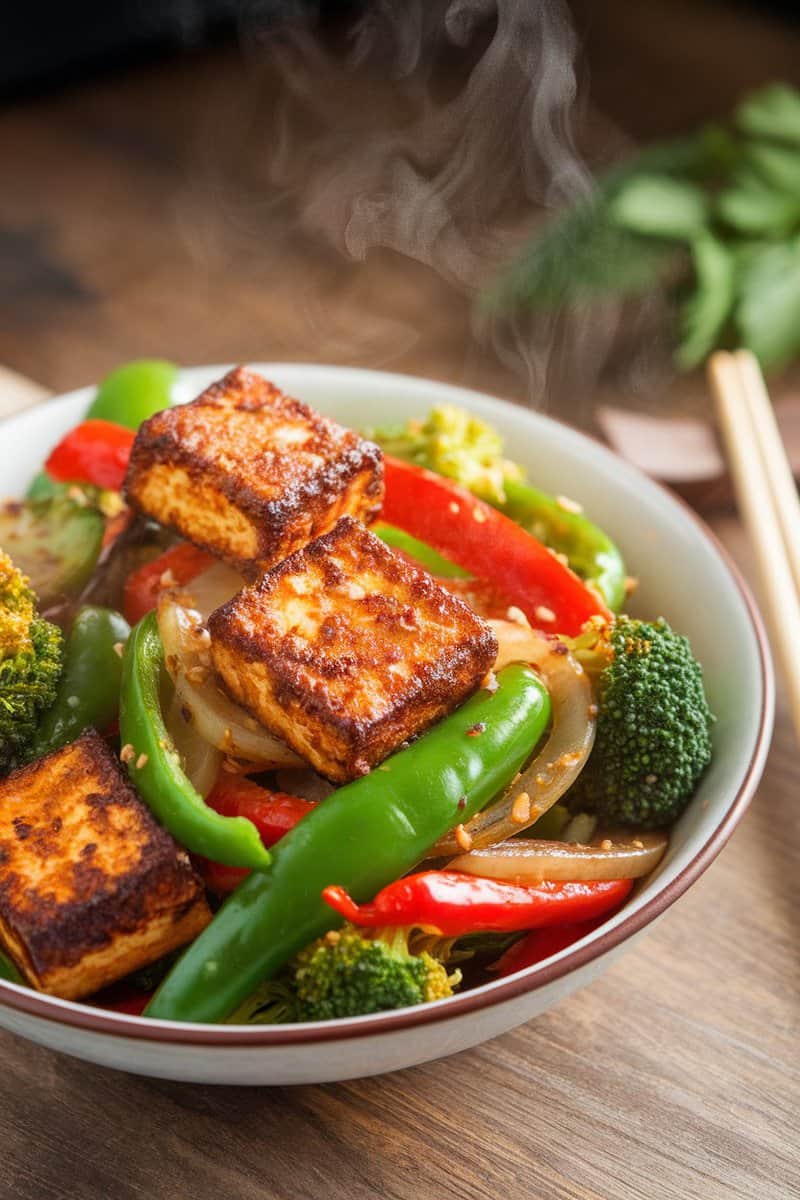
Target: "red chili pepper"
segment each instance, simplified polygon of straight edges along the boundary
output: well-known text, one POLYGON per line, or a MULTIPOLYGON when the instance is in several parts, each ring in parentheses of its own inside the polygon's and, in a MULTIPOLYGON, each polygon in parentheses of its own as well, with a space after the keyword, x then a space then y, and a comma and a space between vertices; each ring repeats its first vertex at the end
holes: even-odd
MULTIPOLYGON (((223 816, 245 816, 255 825, 265 846, 270 847, 287 833, 314 807, 316 803, 284 793, 271 791, 255 783, 246 777, 222 771, 214 787, 205 800, 208 805, 223 816)), ((197 864, 208 887, 217 894, 224 895, 234 890, 251 873, 247 869, 231 867, 199 858, 197 864)))
POLYGON ((531 624, 550 632, 576 636, 586 621, 595 615, 610 616, 606 607, 595 593, 538 540, 506 516, 454 482, 418 466, 384 456, 385 495, 382 518, 422 540, 476 576, 492 581, 510 601, 524 612, 531 624), (553 619, 542 616, 547 609, 553 619))
POLYGON ((206 799, 206 803, 223 816, 245 816, 255 825, 265 846, 270 847, 292 829, 309 812, 317 805, 313 802, 281 792, 272 791, 257 784, 245 776, 221 771, 214 787, 206 799))
POLYGON ((490 969, 501 977, 507 976, 546 959, 571 945, 587 934, 595 930, 608 919, 610 911, 594 919, 569 925, 561 925, 533 930, 506 950, 490 969))
POLYGON ((224 865, 198 856, 192 856, 192 860, 208 889, 217 896, 225 896, 234 891, 250 875, 250 870, 246 868, 241 868, 224 865))
POLYGON ((348 921, 358 926, 422 926, 449 938, 480 932, 509 932, 585 920, 596 917, 621 903, 632 887, 631 880, 584 882, 545 882, 533 885, 514 884, 445 870, 421 872, 396 881, 378 893, 372 903, 358 906, 343 888, 336 886, 324 888, 322 895, 326 902, 348 921))
POLYGON ((103 419, 91 419, 83 422, 65 436, 52 451, 45 464, 46 471, 54 479, 60 482, 88 483, 100 487, 115 490, 122 488, 135 435, 134 431, 103 419))
POLYGON ((184 586, 216 561, 212 556, 189 543, 183 542, 171 548, 155 559, 130 573, 124 585, 123 598, 123 613, 130 624, 134 625, 157 605, 159 593, 162 589, 162 577, 169 572, 177 585, 184 586))

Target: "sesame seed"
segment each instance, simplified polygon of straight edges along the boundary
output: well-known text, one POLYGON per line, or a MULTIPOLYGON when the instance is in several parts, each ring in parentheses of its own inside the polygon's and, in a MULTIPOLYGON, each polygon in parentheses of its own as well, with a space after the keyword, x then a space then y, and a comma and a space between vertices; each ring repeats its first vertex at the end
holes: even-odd
POLYGON ((186 672, 186 677, 189 682, 196 685, 202 685, 207 681, 208 675, 208 670, 200 665, 189 668, 186 672))
POLYGON ((129 743, 122 746, 119 757, 122 762, 127 764, 135 758, 136 754, 134 746, 129 743))
POLYGON ((121 658, 123 654, 124 650, 124 644, 121 642, 114 643, 112 648, 117 657, 121 658))
POLYGON ((165 589, 175 587, 177 583, 177 579, 171 569, 166 569, 161 575, 159 579, 159 586, 165 589))
POLYGON ((560 495, 556 497, 556 504, 565 511, 576 514, 583 513, 583 506, 578 502, 564 495, 560 495))
POLYGON ((149 758, 147 754, 143 752, 138 757, 136 760, 135 766, 137 770, 141 770, 145 766, 148 764, 149 758))
POLYGON ((474 520, 478 523, 485 523, 487 519, 486 513, 480 508, 476 507, 473 511, 473 516, 474 520))
POLYGON ((494 670, 489 670, 483 680, 481 686, 488 692, 493 693, 497 691, 499 685, 494 670))
POLYGON ((600 848, 605 851, 610 851, 613 847, 613 842, 608 838, 604 838, 600 844, 600 848))
POLYGON ((514 623, 530 628, 530 624, 526 615, 518 606, 510 606, 506 611, 506 619, 514 623))
POLYGON ((552 623, 556 620, 556 616, 552 609, 544 605, 538 605, 533 612, 538 620, 552 623))
POLYGON ((454 514, 458 514, 460 510, 460 507, 458 503, 452 500, 449 504, 449 508, 450 512, 454 514))
POLYGON ((461 822, 456 827, 454 833, 456 842, 463 851, 468 852, 472 849, 472 837, 461 822))
POLYGON ((637 849, 644 849, 644 843, 639 839, 634 839, 632 843, 633 847, 637 849))
POLYGON ((523 825, 530 820, 531 812, 531 801, 528 793, 523 791, 515 799, 512 806, 510 815, 513 822, 518 825, 523 825))

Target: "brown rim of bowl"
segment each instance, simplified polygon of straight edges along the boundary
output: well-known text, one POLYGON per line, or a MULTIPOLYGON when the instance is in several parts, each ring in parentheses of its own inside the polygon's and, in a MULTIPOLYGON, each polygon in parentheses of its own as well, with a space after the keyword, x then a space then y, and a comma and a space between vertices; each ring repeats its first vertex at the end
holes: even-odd
MULTIPOLYGON (((619 924, 560 959, 527 968, 502 981, 484 985, 435 1004, 357 1018, 290 1026, 228 1026, 158 1021, 79 1005, 74 1008, 61 1008, 66 1002, 0 980, 0 1005, 37 1018, 99 1034, 164 1043, 200 1046, 291 1046, 378 1035, 465 1015, 506 1001, 549 984, 603 956, 648 925, 676 901, 717 857, 743 816, 759 782, 772 732, 774 709, 774 672, 762 618, 747 584, 728 550, 695 511, 679 496, 650 477, 643 476, 681 506, 725 564, 744 602, 756 640, 760 667, 760 722, 754 746, 743 780, 726 815, 694 857, 664 889, 619 924)), ((592 436, 572 429, 593 442, 592 436)))

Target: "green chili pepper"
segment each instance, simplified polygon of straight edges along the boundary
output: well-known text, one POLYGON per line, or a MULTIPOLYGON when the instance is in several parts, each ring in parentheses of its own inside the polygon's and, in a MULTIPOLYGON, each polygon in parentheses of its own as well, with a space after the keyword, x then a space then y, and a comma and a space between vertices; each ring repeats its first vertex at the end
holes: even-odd
POLYGON ((244 817, 223 817, 207 806, 182 769, 179 755, 168 733, 161 710, 160 693, 164 659, 155 613, 150 613, 135 626, 128 641, 123 659, 120 704, 120 734, 122 745, 134 748, 128 769, 134 786, 158 819, 186 849, 223 864, 261 870, 270 865, 270 854, 263 845, 255 826, 244 817))
POLYGON ((162 360, 139 360, 120 366, 104 378, 87 413, 87 419, 100 418, 137 430, 143 421, 171 405, 171 390, 177 375, 177 369, 172 363, 162 360))
POLYGON ((122 615, 111 609, 85 606, 78 612, 66 641, 64 665, 54 701, 41 720, 35 734, 29 757, 31 761, 59 748, 72 741, 90 726, 104 732, 112 723, 118 714, 122 666, 121 657, 114 647, 125 644, 131 629, 122 615))
POLYGON ((372 898, 382 887, 411 870, 444 832, 475 814, 513 778, 548 726, 551 708, 548 693, 531 667, 514 664, 498 673, 496 692, 480 691, 449 717, 364 777, 341 788, 314 809, 274 846, 271 871, 248 878, 228 899, 208 927, 178 961, 147 1008, 148 1016, 183 1021, 219 1021, 232 1011, 297 951, 341 922, 320 895, 324 887, 338 883, 360 902, 372 898))
POLYGON ((469 578, 469 573, 440 554, 430 546, 402 530, 382 520, 371 526, 371 530, 387 545, 408 555, 432 574, 441 578, 469 578))
POLYGON ((574 512, 563 506, 563 502, 521 480, 507 478, 504 482, 505 501, 501 503, 494 501, 490 502, 548 546, 566 556, 572 569, 587 582, 594 584, 611 611, 619 611, 625 598, 625 566, 619 550, 605 532, 586 518, 580 511, 574 512))
POLYGON ((24 984, 25 980, 15 965, 10 958, 0 951, 0 978, 15 983, 24 984))

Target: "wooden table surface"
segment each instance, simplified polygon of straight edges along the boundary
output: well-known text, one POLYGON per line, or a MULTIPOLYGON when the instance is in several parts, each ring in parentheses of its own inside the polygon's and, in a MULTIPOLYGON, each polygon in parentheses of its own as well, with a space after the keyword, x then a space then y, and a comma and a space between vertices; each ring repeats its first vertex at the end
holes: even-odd
MULTIPOLYGON (((181 1085, 118 1075, 0 1034, 0 1198, 11 1200, 300 1198, 430 1200, 441 1197, 717 1199, 800 1197, 798 1026, 800 855, 797 748, 781 703, 775 741, 758 797, 723 855, 653 931, 599 982, 534 1022, 474 1051, 387 1077, 327 1086, 252 1090, 181 1085)), ((354 265, 321 238, 270 185, 269 148, 257 135, 262 91, 231 48, 130 70, 17 105, 0 114, 0 361, 59 391, 92 380, 118 361, 149 353, 191 362, 268 358, 360 363, 456 380, 524 401, 529 380, 518 362, 472 336, 467 300, 430 270, 386 251, 354 265)), ((800 35, 741 9, 677 2, 631 6, 615 0, 593 19, 590 4, 577 6, 588 40, 595 102, 635 136, 664 135, 707 115, 724 112, 741 88, 797 69, 800 35)), ((714 526, 748 573, 750 561, 737 520, 720 515, 714 526)))

